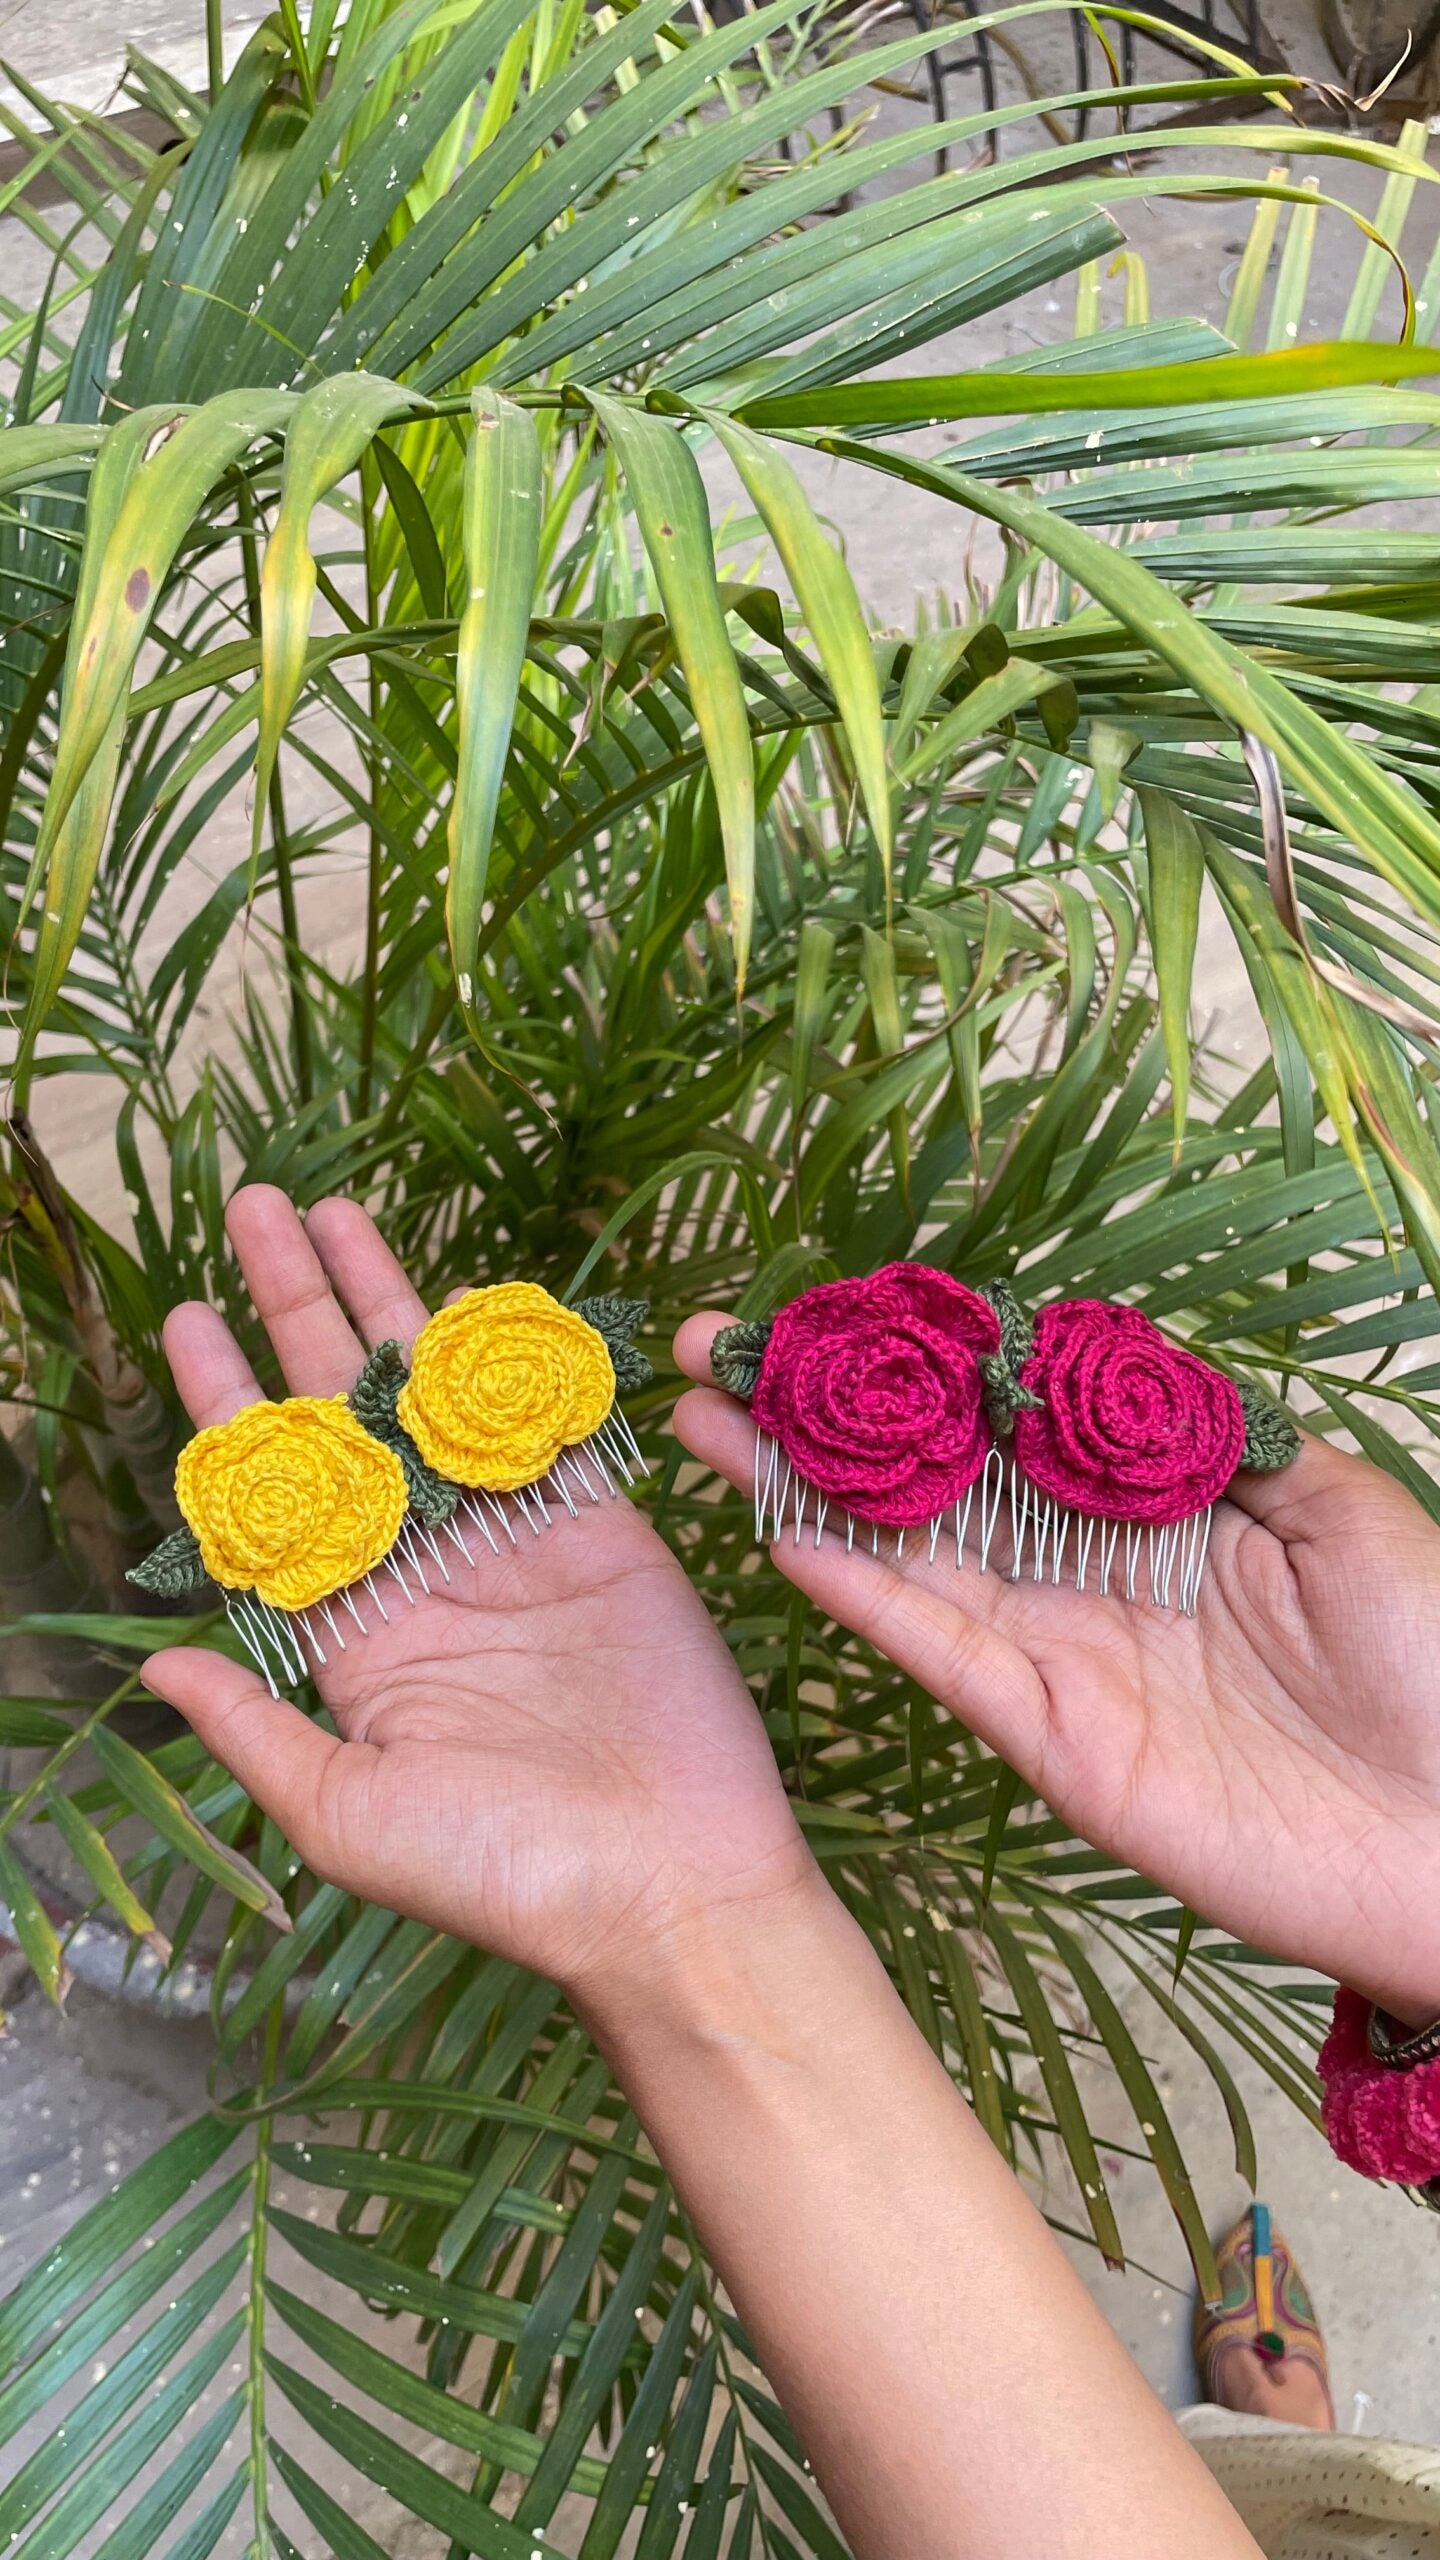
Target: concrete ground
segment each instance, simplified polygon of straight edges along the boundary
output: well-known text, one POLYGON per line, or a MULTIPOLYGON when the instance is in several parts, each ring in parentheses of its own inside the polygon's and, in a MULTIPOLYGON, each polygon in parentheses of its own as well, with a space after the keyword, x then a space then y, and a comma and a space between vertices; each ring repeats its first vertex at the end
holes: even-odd
MULTIPOLYGON (((64 2020, 33 1996, 19 2001, 0 2049, 0 2290, 61 2232, 72 2218, 204 2101, 205 2030, 156 2021, 77 1993, 64 2020)), ((1440 2233, 1401 2197, 1354 2180, 1242 2057, 1234 2065, 1256 2125, 1264 2192, 1304 2263, 1333 2352, 1339 2422, 1360 2432, 1440 2441, 1440 2233)), ((1078 2244, 1076 2262, 1148 2377, 1172 2406, 1193 2397, 1187 2271, 1178 2235, 1152 2172, 1115 2151, 1106 2161, 1137 2268, 1111 2276, 1078 2244)), ((199 0, 178 26, 174 0, 71 0, 62 12, 43 0, 24 0, 0 22, 0 47, 32 78, 87 106, 111 94, 123 39, 162 51, 184 78, 202 77, 199 0)), ((831 463, 814 464, 814 486, 845 539, 861 590, 881 617, 908 625, 918 597, 957 591, 964 571, 954 515, 922 497, 860 483, 831 463)), ((1158 193, 1125 209, 1129 242, 1147 258, 1154 310, 1220 315, 1244 235, 1245 208, 1227 203, 1168 205, 1158 193)), ((1157 2066, 1213 2229, 1223 2228, 1243 2204, 1216 2095, 1188 2049, 1158 2035, 1148 2007, 1136 2031, 1157 2066)), ((44 1099, 61 1171, 98 1215, 120 1215, 107 1122, 52 1089, 44 1099)), ((925 353, 923 366, 994 361, 1059 332, 1069 306, 1060 287, 925 353)), ((1222 1040, 1244 1058, 1257 1035, 1234 954, 1217 935, 1208 942, 1201 983, 1222 1040)), ((1354 263, 1340 217, 1332 216, 1335 254, 1317 260, 1315 301, 1301 334, 1321 336, 1338 320, 1354 263)), ((198 856, 207 876, 222 873, 245 838, 247 814, 237 807, 198 856)), ((1134 2136, 1113 2083, 1090 2071, 1095 2115, 1116 2145, 1134 2136)), ((33 246, 5 224, 6 290, 17 294, 33 246)), ((332 949, 353 932, 353 904, 328 900, 332 949)), ((226 16, 236 33, 261 12, 232 6, 226 16)), ((1075 2204, 1057 2189, 1056 2214, 1075 2221, 1075 2204)))

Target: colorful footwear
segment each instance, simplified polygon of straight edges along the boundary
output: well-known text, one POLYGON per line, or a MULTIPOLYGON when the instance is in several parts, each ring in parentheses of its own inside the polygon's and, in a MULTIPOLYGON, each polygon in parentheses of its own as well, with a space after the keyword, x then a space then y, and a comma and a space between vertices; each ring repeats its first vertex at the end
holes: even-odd
POLYGON ((1234 2405, 1223 2386, 1224 2362, 1233 2351, 1247 2349, 1269 2362, 1307 2363, 1316 2373, 1330 2403, 1328 2364, 1323 2338, 1305 2285, 1286 2241, 1272 2222, 1268 2207, 1258 2202, 1250 2207, 1216 2251, 1223 2295, 1216 2305, 1196 2304, 1194 2345, 1204 2398, 1220 2405, 1234 2405))

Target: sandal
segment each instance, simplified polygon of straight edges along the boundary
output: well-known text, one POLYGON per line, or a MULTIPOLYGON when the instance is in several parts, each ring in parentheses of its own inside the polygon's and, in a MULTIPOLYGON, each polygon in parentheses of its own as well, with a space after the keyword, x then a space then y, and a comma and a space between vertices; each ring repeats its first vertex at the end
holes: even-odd
POLYGON ((1287 2243, 1272 2221, 1268 2206, 1257 2202, 1248 2209, 1216 2251, 1223 2292, 1217 2304, 1197 2303, 1194 2330, 1195 2355, 1205 2399, 1223 2406, 1233 2405, 1221 2384, 1225 2359, 1236 2350, 1250 2350, 1269 2364, 1284 2361, 1309 2365, 1319 2377, 1334 2426, 1326 2349, 1307 2289, 1287 2243))

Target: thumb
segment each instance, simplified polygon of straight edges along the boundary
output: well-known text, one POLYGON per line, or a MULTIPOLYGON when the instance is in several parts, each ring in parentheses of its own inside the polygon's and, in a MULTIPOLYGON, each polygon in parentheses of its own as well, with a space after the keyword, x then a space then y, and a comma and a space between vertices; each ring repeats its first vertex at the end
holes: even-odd
POLYGON ((853 1631, 911 1677, 1034 1785, 1043 1765, 1049 1728, 1048 1698, 1044 1682, 1029 1655, 994 1626, 888 1560, 826 1536, 817 1548, 811 1541, 776 1541, 770 1553, 787 1579, 827 1615, 853 1631))
POLYGON ((154 1694, 178 1710, 210 1753, 227 1768, 261 1809, 272 1816, 305 1861, 323 1871, 333 1826, 329 1813, 341 1756, 366 1749, 326 1734, 289 1701, 274 1698, 257 1676, 218 1652, 183 1645, 150 1656, 142 1667, 141 1676, 154 1694))

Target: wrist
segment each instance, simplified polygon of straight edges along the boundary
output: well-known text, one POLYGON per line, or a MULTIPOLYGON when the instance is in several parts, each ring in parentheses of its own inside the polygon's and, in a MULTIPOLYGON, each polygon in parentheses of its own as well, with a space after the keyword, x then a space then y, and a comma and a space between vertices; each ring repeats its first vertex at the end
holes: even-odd
POLYGON ((1425 1999, 1418 1999, 1409 1992, 1397 1994, 1380 1994, 1373 2005, 1407 2033, 1416 2033, 1440 2020, 1440 1991, 1425 1999))
POLYGON ((813 2033, 831 1963, 843 1940, 848 1962, 857 1953, 875 1963, 866 1942, 797 1835, 797 1855, 742 1894, 731 1893, 678 1911, 626 1934, 565 1980, 566 1994, 594 2037, 618 2064, 639 2051, 682 2045, 694 2052, 783 2047, 797 2030, 813 2033))

